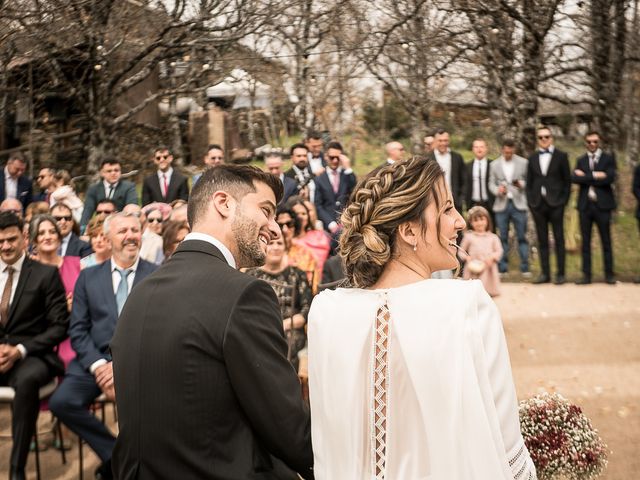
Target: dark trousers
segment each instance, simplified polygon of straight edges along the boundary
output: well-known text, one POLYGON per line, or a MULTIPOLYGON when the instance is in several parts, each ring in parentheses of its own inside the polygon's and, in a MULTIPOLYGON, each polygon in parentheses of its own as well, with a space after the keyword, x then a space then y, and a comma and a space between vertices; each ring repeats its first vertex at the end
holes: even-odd
POLYGON ((89 407, 102 392, 95 382, 95 377, 81 366, 75 358, 69 365, 63 381, 49 401, 49 407, 56 417, 62 421, 68 428, 85 440, 103 462, 110 460, 115 442, 115 437, 99 419, 89 411, 89 407))
POLYGON ((585 277, 590 278, 592 273, 591 248, 591 243, 592 227, 595 222, 601 239, 603 254, 605 276, 609 277, 613 275, 613 256, 611 238, 611 210, 601 210, 595 202, 588 201, 585 209, 579 210, 579 216, 582 239, 582 270, 585 277))
POLYGON ((564 205, 553 207, 548 205, 544 199, 539 206, 530 209, 535 223, 540 255, 540 262, 542 273, 547 276, 550 276, 549 254, 549 232, 548 225, 551 224, 555 242, 555 247, 557 266, 557 275, 565 275, 565 252, 564 229, 564 205))
POLYGON ((529 262, 528 258, 529 248, 528 241, 526 237, 527 227, 527 211, 517 209, 512 200, 508 200, 507 205, 503 211, 495 212, 496 223, 503 248, 503 255, 499 262, 499 272, 506 272, 508 268, 509 240, 509 226, 513 222, 518 243, 518 250, 520 258, 520 271, 525 272, 529 271, 529 262))
POLYGON ((10 460, 11 466, 18 469, 23 469, 26 464, 31 440, 35 432, 40 407, 39 390, 54 378, 47 364, 40 358, 33 356, 28 356, 18 362, 7 372, 0 375, 0 385, 12 387, 15 391, 15 396, 12 405, 12 437, 13 441, 10 460))

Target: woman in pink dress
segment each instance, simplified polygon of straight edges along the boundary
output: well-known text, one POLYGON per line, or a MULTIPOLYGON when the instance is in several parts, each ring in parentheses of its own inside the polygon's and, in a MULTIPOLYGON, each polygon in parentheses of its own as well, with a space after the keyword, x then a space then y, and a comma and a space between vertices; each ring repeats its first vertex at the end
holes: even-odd
POLYGON ((318 274, 321 275, 324 264, 330 253, 330 236, 323 230, 316 230, 311 221, 311 214, 305 202, 299 197, 292 197, 286 204, 295 212, 296 216, 300 222, 300 230, 293 240, 293 244, 301 245, 310 250, 314 257, 318 274))
POLYGON ((503 250, 499 237, 492 232, 492 222, 488 212, 484 207, 477 206, 471 208, 468 212, 468 222, 470 230, 466 231, 460 246, 464 250, 459 252, 460 258, 466 262, 464 267, 463 278, 479 278, 482 282, 485 289, 492 297, 500 294, 500 280, 497 263, 502 258, 503 250))
MULTIPOLYGON (((58 269, 66 291, 68 308, 71 309, 74 287, 80 273, 80 257, 74 256, 65 256, 63 257, 58 254, 62 239, 61 233, 54 218, 48 214, 42 214, 34 217, 30 224, 30 240, 34 250, 33 258, 38 261, 44 264, 56 266, 58 269)), ((69 337, 58 346, 58 354, 64 363, 65 368, 75 356, 69 337)))

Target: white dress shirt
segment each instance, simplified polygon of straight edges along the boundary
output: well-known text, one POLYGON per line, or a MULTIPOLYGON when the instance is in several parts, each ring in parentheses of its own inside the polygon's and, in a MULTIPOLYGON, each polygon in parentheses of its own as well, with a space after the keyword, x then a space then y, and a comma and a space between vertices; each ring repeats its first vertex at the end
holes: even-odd
POLYGON ((324 167, 322 163, 322 158, 320 157, 313 157, 309 152, 308 157, 309 165, 312 172, 316 172, 321 170, 325 168, 324 167))
POLYGON ((112 184, 111 184, 105 180, 104 179, 103 183, 105 191, 105 198, 109 199, 113 199, 113 194, 115 194, 115 191, 119 183, 120 182, 116 182, 113 186, 113 192, 111 196, 110 195, 110 190, 112 186, 112 184))
POLYGON ((445 154, 440 153, 438 150, 434 150, 434 155, 436 160, 442 169, 445 173, 445 180, 450 190, 451 188, 451 165, 452 165, 450 149, 449 148, 445 154))
POLYGON ((214 237, 210 235, 200 232, 191 232, 185 237, 183 241, 192 240, 198 240, 206 242, 211 244, 220 250, 228 264, 233 268, 237 268, 236 262, 230 250, 220 241, 214 237))
POLYGON ((66 236, 62 238, 61 242, 60 251, 60 256, 65 256, 67 251, 70 239, 72 232, 71 232, 66 235, 66 236))
MULTIPOLYGON (((502 165, 503 167, 503 172, 506 180, 509 185, 511 185, 513 181, 514 177, 515 167, 513 160, 509 160, 503 159, 502 165)), ((507 187, 507 198, 512 199, 513 195, 510 189, 507 187)))
POLYGON ((486 183, 488 172, 488 163, 485 157, 481 159, 474 159, 472 166, 472 200, 478 202, 482 200, 488 200, 486 183))
MULTIPOLYGON (((593 172, 598 163, 599 160, 602 153, 602 150, 599 148, 593 153, 588 152, 589 166, 591 172, 593 172)), ((595 190, 593 186, 589 186, 588 191, 588 198, 592 201, 597 201, 597 195, 595 190)))
POLYGON ((157 173, 159 181, 161 192, 164 197, 168 196, 167 195, 173 171, 173 167, 169 167, 169 169, 165 172, 158 170, 157 173), (167 191, 164 191, 164 177, 166 177, 167 191))
MULTIPOLYGON (((12 266, 14 270, 12 287, 10 296, 9 309, 12 305, 17 288, 19 278, 26 255, 24 253, 12 266)), ((5 285, 8 279, 8 273, 6 270, 8 265, 4 261, 0 260, 0 292, 4 292, 5 285)), ((22 344, 18 344, 17 347, 21 354, 22 358, 26 357, 27 353, 26 348, 22 344)))
MULTIPOLYGON (((539 153, 539 162, 542 175, 545 176, 547 175, 552 156, 554 150, 554 146, 552 145, 548 148, 549 152, 539 153)), ((543 197, 546 196, 546 188, 542 185, 541 192, 543 197)))
POLYGON ((5 167, 4 171, 5 181, 5 198, 11 198, 16 199, 18 196, 18 177, 15 178, 10 175, 6 167, 5 167))

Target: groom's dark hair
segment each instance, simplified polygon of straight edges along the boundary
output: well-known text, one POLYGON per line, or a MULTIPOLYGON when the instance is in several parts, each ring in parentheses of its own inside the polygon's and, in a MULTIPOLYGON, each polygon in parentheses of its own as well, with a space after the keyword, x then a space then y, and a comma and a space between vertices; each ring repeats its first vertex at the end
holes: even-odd
POLYGON ((282 183, 278 177, 263 171, 256 167, 247 165, 233 165, 221 164, 205 171, 193 188, 188 203, 187 216, 188 222, 191 228, 206 212, 208 204, 215 192, 224 190, 240 202, 242 198, 248 193, 256 191, 255 182, 264 183, 272 190, 275 196, 276 204, 280 203, 284 193, 282 183))

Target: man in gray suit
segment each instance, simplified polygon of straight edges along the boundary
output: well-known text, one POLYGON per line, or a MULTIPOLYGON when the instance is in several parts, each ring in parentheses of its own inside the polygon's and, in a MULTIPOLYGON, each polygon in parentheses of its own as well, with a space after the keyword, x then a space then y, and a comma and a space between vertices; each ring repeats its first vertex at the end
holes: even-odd
POLYGON ((502 155, 490 164, 489 181, 489 188, 495 199, 493 206, 493 210, 504 252, 498 266, 501 273, 507 272, 508 266, 508 249, 509 225, 513 222, 518 242, 518 248, 520 259, 520 270, 523 276, 530 277, 528 257, 529 248, 526 236, 527 228, 527 202, 525 190, 528 160, 515 154, 515 145, 513 141, 505 139, 502 143, 502 155))

